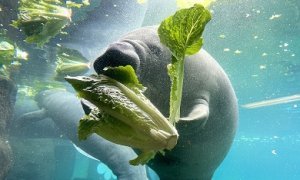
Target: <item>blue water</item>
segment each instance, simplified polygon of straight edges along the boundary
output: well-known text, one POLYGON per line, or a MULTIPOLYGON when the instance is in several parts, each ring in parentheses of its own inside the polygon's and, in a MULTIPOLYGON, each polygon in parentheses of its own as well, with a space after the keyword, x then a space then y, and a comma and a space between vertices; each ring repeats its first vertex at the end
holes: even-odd
MULTIPOLYGON (((242 107, 244 104, 292 95, 300 93, 300 0, 294 0, 246 0, 217 0, 211 7, 213 18, 204 33, 204 47, 221 65, 228 74, 233 85, 239 102, 239 127, 233 145, 227 156, 216 172, 212 179, 216 180, 300 180, 300 102, 295 102, 263 107, 255 109, 247 109, 242 107)), ((64 145, 64 151, 74 153, 75 158, 64 161, 65 155, 58 156, 57 163, 64 169, 58 169, 54 173, 57 180, 64 179, 63 175, 68 169, 62 167, 72 167, 69 173, 73 179, 112 180, 116 178, 105 164, 91 159, 81 154, 73 147, 71 143, 64 140, 57 140, 64 145)), ((138 26, 143 26, 157 24, 166 16, 176 9, 174 1, 166 2, 161 2, 157 0, 149 0, 148 11, 144 13, 144 21, 140 18, 138 26)), ((116 31, 116 35, 103 36, 103 43, 97 47, 91 45, 75 33, 80 33, 80 27, 84 25, 79 25, 72 35, 77 37, 70 41, 77 49, 81 43, 91 46, 79 48, 88 57, 93 59, 100 53, 88 52, 87 48, 101 49, 127 31, 131 27, 108 26, 116 31)), ((51 77, 50 73, 53 69, 53 64, 49 66, 42 60, 38 60, 40 54, 35 50, 36 54, 32 55, 36 59, 24 64, 22 71, 24 79, 31 82, 31 78, 36 77, 43 79, 51 77)), ((29 135, 35 137, 47 136, 46 132, 40 132, 36 127, 36 135, 29 135)), ((118 18, 112 7, 108 7, 103 13, 112 13, 118 18)), ((100 31, 104 27, 96 27, 100 31)), ((92 22, 96 19, 92 19, 88 22, 92 22)), ((106 23, 111 22, 107 19, 106 23)), ((56 39, 55 43, 60 41, 56 39)))
POLYGON ((300 143, 299 122, 299 116, 300 112, 298 108, 294 108, 294 110, 286 109, 287 105, 281 105, 283 106, 265 108, 260 110, 241 110, 241 117, 240 126, 232 148, 230 152, 215 174, 214 179, 216 180, 229 179, 236 180, 265 179, 280 180, 284 179, 295 180, 299 179, 300 175, 299 168, 299 155, 298 157, 300 143))
POLYGON ((241 105, 253 102, 297 94, 300 92, 300 68, 300 37, 299 39, 300 32, 299 1, 233 1, 229 4, 223 3, 224 6, 216 6, 213 26, 208 27, 213 31, 213 35, 207 32, 207 36, 215 43, 211 44, 206 40, 208 49, 214 54, 230 76, 239 100, 240 108, 240 115, 239 128, 233 145, 228 155, 215 174, 214 179, 219 180, 227 179, 234 180, 250 180, 254 179, 265 180, 280 180, 284 179, 295 180, 300 179, 300 159, 298 154, 300 145, 300 103, 296 102, 252 109, 244 109, 241 105), (231 51, 225 52, 224 47, 233 50, 239 49, 243 53, 239 54, 235 54, 231 51), (227 35, 224 39, 215 40, 219 34, 227 35), (281 16, 275 19, 269 19, 276 14, 281 16))

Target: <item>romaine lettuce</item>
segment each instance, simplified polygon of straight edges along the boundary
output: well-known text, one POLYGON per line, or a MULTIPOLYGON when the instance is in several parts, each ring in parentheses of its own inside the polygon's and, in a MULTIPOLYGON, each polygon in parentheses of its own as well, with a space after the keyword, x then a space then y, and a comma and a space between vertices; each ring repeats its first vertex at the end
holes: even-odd
POLYGON ((15 52, 15 47, 13 45, 6 41, 1 41, 0 44, 0 63, 3 64, 10 64, 13 59, 15 52))
POLYGON ((204 30, 206 24, 210 21, 211 17, 210 12, 201 5, 196 3, 194 6, 188 9, 184 9, 177 11, 174 15, 169 17, 163 21, 160 25, 158 29, 158 33, 160 38, 160 41, 170 49, 172 54, 172 63, 168 65, 168 73, 172 82, 171 86, 170 101, 170 115, 169 120, 174 124, 179 120, 180 116, 180 107, 182 96, 183 83, 184 73, 184 59, 186 55, 191 55, 196 53, 200 50, 203 43, 202 37, 201 37, 204 30))
POLYGON ((90 5, 90 4, 89 0, 82 0, 82 2, 80 3, 75 2, 71 1, 66 1, 66 4, 68 8, 81 8, 82 6, 86 6, 90 5))
POLYGON ((130 146, 141 150, 142 152, 136 159, 129 161, 133 165, 144 164, 153 157, 159 151, 166 149, 170 150, 176 145, 178 137, 177 130, 169 122, 142 93, 143 87, 139 82, 132 67, 128 66, 124 67, 121 66, 116 68, 111 68, 106 71, 105 75, 86 77, 66 77, 66 79, 74 88, 78 92, 78 96, 88 101, 97 107, 92 110, 90 114, 81 119, 79 129, 79 139, 86 139, 90 134, 95 133, 115 143, 130 146))
POLYGON ((25 41, 29 43, 35 43, 42 47, 46 43, 53 37, 57 35, 61 30, 63 28, 70 23, 71 19, 71 9, 66 8, 62 6, 62 2, 59 0, 19 0, 19 9, 18 20, 12 22, 12 26, 13 26, 24 31, 27 37, 25 41))
POLYGON ((57 47, 57 51, 56 60, 57 58, 56 65, 57 65, 55 71, 56 72, 55 79, 59 81, 63 80, 65 76, 70 75, 74 76, 77 75, 81 75, 85 73, 89 70, 89 61, 78 51, 74 49, 71 49, 63 47, 57 47))

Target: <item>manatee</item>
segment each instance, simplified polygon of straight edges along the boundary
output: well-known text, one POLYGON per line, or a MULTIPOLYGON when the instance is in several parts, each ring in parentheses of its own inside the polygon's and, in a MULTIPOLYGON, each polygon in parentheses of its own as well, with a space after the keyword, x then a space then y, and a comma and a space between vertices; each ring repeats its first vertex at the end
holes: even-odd
MULTIPOLYGON (((180 120, 176 125, 179 135, 178 143, 172 151, 167 151, 164 156, 159 154, 147 164, 153 168, 162 179, 202 179, 200 180, 212 179, 214 173, 225 157, 231 147, 237 127, 238 121, 238 116, 237 99, 229 78, 221 67, 212 56, 202 48, 196 55, 186 57, 185 64, 183 95, 180 120)), ((171 54, 168 48, 161 44, 157 32, 157 27, 143 27, 127 34, 122 37, 117 41, 109 45, 105 52, 94 61, 94 69, 98 74, 102 73, 104 68, 108 66, 132 65, 136 71, 139 78, 142 84, 147 87, 145 94, 158 109, 168 118, 169 106, 170 80, 167 74, 167 65, 171 60, 171 54)))
POLYGON ((21 116, 18 120, 20 124, 26 124, 29 122, 38 121, 43 119, 49 117, 55 122, 56 126, 60 129, 61 133, 71 140, 76 146, 88 154, 104 163, 111 169, 118 179, 125 180, 138 180, 147 179, 146 171, 145 166, 130 166, 129 161, 137 156, 135 152, 131 148, 115 144, 108 141, 95 134, 90 136, 87 140, 81 141, 78 140, 77 132, 77 128, 79 124, 79 120, 84 116, 84 112, 79 99, 72 93, 62 90, 53 89, 44 91, 37 95, 36 100, 38 103, 38 105, 41 109, 37 111, 27 113, 21 116))

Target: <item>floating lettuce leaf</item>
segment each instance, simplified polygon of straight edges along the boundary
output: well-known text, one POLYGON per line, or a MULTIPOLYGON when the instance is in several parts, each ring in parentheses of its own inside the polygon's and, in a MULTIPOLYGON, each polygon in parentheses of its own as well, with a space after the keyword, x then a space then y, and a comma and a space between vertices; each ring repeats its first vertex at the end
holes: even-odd
POLYGON ((0 77, 3 78, 12 80, 13 75, 17 73, 18 72, 19 72, 21 65, 22 64, 17 61, 13 61, 12 63, 8 65, 4 65, 0 66, 0 77))
POLYGON ((1 79, 5 79, 9 80, 10 78, 10 73, 9 69, 6 65, 2 65, 0 68, 0 77, 1 79))
POLYGON ((83 4, 74 2, 72 1, 66 1, 66 4, 68 8, 80 8, 84 5, 83 4))
POLYGON ((123 67, 111 68, 104 73, 105 75, 86 77, 82 76, 74 77, 67 77, 66 79, 74 88, 77 92, 78 96, 88 101, 97 107, 91 111, 91 113, 80 120, 79 130, 78 134, 80 139, 86 139, 90 134, 95 133, 115 143, 124 145, 139 149, 143 152, 135 159, 130 161, 131 165, 145 164, 158 152, 166 149, 170 150, 176 145, 178 137, 177 130, 169 122, 155 107, 142 93, 143 87, 138 81, 132 66, 123 67))
POLYGON ((167 46, 171 50, 172 56, 172 63, 168 65, 168 73, 172 82, 171 86, 170 101, 170 115, 169 120, 174 124, 179 120, 180 114, 180 107, 182 96, 183 81, 184 71, 184 59, 186 55, 191 55, 197 53, 201 48, 203 41, 201 36, 204 30, 206 24, 210 21, 211 17, 210 12, 201 5, 196 3, 194 6, 188 9, 184 9, 177 11, 174 15, 169 17, 163 21, 160 25, 158 29, 158 33, 160 38, 161 43, 167 46))
POLYGON ((54 81, 44 81, 32 79, 30 81, 27 79, 22 79, 21 84, 18 84, 18 94, 19 98, 30 97, 35 97, 36 95, 42 91, 43 91, 51 89, 65 89, 65 85, 63 83, 54 81))
POLYGON ((28 60, 28 53, 19 49, 15 42, 10 39, 6 34, 7 34, 7 30, 5 29, 0 29, 0 65, 8 65, 17 60, 28 60))
POLYGON ((88 0, 82 0, 82 4, 85 6, 89 6, 90 5, 90 1, 88 0))
POLYGON ((11 44, 6 41, 1 41, 0 44, 0 63, 3 64, 10 64, 13 59, 15 51, 15 47, 11 44))
POLYGON ((28 53, 22 50, 17 47, 15 48, 14 59, 19 60, 28 60, 28 53))
POLYGON ((82 0, 82 2, 80 3, 75 2, 71 1, 66 1, 66 4, 68 8, 81 8, 83 6, 89 6, 90 4, 89 0, 82 0))
POLYGON ((27 60, 28 53, 21 50, 15 45, 12 45, 15 43, 12 41, 7 37, 6 36, 6 32, 2 31, 1 33, 0 31, 0 74, 1 78, 10 79, 11 79, 14 74, 18 72, 19 72, 21 64, 18 60, 27 60))
POLYGON ((62 6, 61 0, 20 0, 18 19, 19 20, 13 21, 12 26, 21 29, 25 33, 27 37, 25 41, 29 43, 35 43, 42 47, 46 43, 53 37, 57 35, 64 27, 70 23, 71 19, 71 10, 66 8, 62 6))
POLYGON ((1 64, 5 64, 7 65, 11 63, 12 61, 17 60, 28 60, 28 53, 19 49, 17 46, 13 45, 10 43, 6 41, 1 41, 0 44, 0 62, 1 64))
POLYGON ((71 49, 62 47, 58 47, 57 54, 56 56, 57 60, 56 65, 57 63, 56 70, 55 69, 56 73, 55 79, 61 81, 65 76, 70 75, 74 76, 77 75, 81 75, 85 73, 89 70, 89 62, 81 53, 74 49, 71 49))

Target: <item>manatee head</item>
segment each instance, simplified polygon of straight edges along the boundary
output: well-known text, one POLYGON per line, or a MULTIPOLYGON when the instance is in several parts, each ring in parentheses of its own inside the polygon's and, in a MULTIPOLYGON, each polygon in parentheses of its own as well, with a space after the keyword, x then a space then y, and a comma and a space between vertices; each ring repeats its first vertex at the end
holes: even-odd
POLYGON ((167 64, 169 64, 171 60, 171 53, 165 46, 161 44, 159 38, 157 34, 157 26, 151 26, 138 29, 127 34, 121 38, 117 41, 110 44, 104 53, 100 57, 95 60, 94 65, 94 69, 98 74, 102 73, 102 72, 105 67, 109 67, 131 65, 135 70, 141 83, 147 88, 145 95, 150 99, 152 103, 159 108, 162 113, 166 116, 168 116, 168 110, 170 86, 170 80, 167 74, 167 64))
POLYGON ((99 74, 102 72, 105 67, 111 67, 122 66, 131 65, 135 70, 139 69, 140 65, 140 60, 141 58, 137 52, 135 47, 130 43, 125 41, 120 41, 112 44, 108 47, 104 54, 97 58, 95 62, 94 63, 94 67, 95 71, 99 74))

